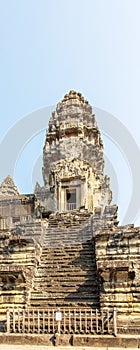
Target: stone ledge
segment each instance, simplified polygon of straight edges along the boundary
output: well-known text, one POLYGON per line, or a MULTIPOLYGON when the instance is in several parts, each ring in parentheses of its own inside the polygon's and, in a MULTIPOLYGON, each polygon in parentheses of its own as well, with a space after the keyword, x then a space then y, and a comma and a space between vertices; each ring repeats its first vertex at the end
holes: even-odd
POLYGON ((127 336, 118 335, 117 337, 101 335, 102 336, 79 335, 73 335, 73 345, 76 346, 87 346, 102 347, 120 348, 139 348, 140 346, 140 336, 131 336, 127 335, 127 336))
MULTIPOLYGON (((67 334, 63 334, 59 336, 57 334, 57 345, 60 346, 66 346, 66 347, 71 345, 76 346, 80 346, 80 347, 84 346, 88 347, 93 346, 96 348, 109 348, 113 349, 126 348, 132 349, 133 348, 140 348, 140 336, 132 336, 132 337, 128 335, 126 336, 119 335, 116 337, 111 336, 107 335, 94 335, 77 335, 67 334)), ((55 338, 53 334, 37 335, 39 334, 12 334, 8 335, 4 333, 0 333, 0 344, 9 344, 32 345, 37 345, 54 346, 55 342, 55 338)))

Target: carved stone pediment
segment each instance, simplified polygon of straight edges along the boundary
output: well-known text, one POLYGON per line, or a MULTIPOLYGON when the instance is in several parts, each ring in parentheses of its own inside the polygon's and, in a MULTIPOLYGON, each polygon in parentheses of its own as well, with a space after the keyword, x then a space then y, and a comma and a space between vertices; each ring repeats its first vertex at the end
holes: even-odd
POLYGON ((70 158, 66 160, 62 160, 56 163, 54 167, 51 172, 52 176, 54 174, 56 179, 58 182, 67 179, 77 178, 84 179, 86 176, 87 171, 90 167, 90 165, 83 161, 75 159, 70 158))

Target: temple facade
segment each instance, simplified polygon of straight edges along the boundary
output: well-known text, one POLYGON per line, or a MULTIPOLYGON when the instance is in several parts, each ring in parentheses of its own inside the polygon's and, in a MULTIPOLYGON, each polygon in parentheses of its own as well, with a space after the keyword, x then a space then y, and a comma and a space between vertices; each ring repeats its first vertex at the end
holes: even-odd
POLYGON ((73 310, 96 310, 100 313, 107 309, 111 312, 115 307, 117 311, 118 332, 139 332, 140 326, 140 245, 140 228, 135 228, 132 223, 125 226, 119 226, 117 215, 117 205, 111 205, 112 195, 109 178, 104 172, 104 161, 103 144, 98 126, 91 106, 81 93, 70 91, 57 106, 50 118, 43 150, 43 167, 42 171, 44 183, 43 188, 37 183, 33 194, 20 194, 10 175, 2 183, 0 187, 0 320, 5 320, 7 310, 12 308, 16 310, 47 309, 51 310, 56 308, 73 310))

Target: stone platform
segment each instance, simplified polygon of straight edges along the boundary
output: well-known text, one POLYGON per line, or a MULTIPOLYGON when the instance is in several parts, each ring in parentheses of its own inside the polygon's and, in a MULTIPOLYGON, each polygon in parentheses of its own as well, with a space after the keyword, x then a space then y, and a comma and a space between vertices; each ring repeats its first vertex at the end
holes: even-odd
POLYGON ((116 337, 106 335, 102 336, 77 335, 60 335, 60 339, 57 339, 57 343, 56 345, 52 335, 21 335, 15 334, 17 335, 12 335, 0 334, 0 350, 8 349, 12 350, 12 344, 14 344, 14 350, 23 349, 23 346, 30 349, 30 348, 43 350, 44 349, 52 349, 55 345, 59 349, 71 349, 69 348, 78 349, 83 349, 87 350, 92 349, 100 349, 104 350, 111 349, 115 350, 124 348, 131 349, 135 348, 136 349, 140 348, 140 336, 129 336, 119 335, 116 337))
MULTIPOLYGON (((0 345, 0 350, 24 350, 25 348, 25 346, 23 345, 9 345, 4 344, 0 345)), ((54 347, 42 346, 34 346, 26 345, 26 350, 52 350, 53 348, 54 347)), ((77 346, 72 348, 74 350, 85 350, 96 349, 93 347, 77 347, 77 346)), ((118 348, 106 347, 97 347, 96 350, 118 350, 118 348)), ((58 350, 70 350, 71 348, 71 347, 67 347, 61 346, 63 347, 57 347, 58 350)), ((119 350, 125 350, 126 348, 119 348, 119 350)), ((128 348, 126 349, 128 350, 132 350, 132 348, 128 348)))

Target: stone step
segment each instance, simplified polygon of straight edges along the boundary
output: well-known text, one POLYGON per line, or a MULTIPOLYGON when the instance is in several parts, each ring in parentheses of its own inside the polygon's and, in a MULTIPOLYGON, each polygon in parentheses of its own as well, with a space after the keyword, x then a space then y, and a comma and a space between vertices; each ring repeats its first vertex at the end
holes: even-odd
POLYGON ((57 233, 66 232, 70 232, 68 233, 77 232, 82 232, 86 231, 84 232, 88 231, 91 232, 91 226, 89 225, 80 225, 76 226, 76 225, 73 227, 61 227, 63 228, 58 227, 57 230, 57 231, 53 228, 49 226, 46 228, 47 232, 52 232, 52 233, 56 232, 54 233, 59 232, 57 233))
POLYGON ((74 253, 76 254, 58 254, 60 253, 53 254, 53 252, 51 253, 42 254, 41 259, 42 263, 44 261, 55 261, 53 262, 61 261, 66 263, 70 261, 73 262, 78 261, 78 264, 81 261, 86 262, 84 261, 89 261, 93 263, 94 262, 93 257, 91 253, 84 254, 80 254, 77 252, 74 253))
MULTIPOLYGON (((58 247, 62 249, 66 247, 66 248, 70 248, 69 249, 73 247, 74 248, 76 249, 77 244, 80 243, 80 241, 77 241, 79 242, 72 240, 74 241, 68 241, 62 240, 61 242, 55 241, 49 241, 44 243, 44 248, 53 249, 54 247, 54 249, 58 248, 58 247)), ((81 241, 81 243, 85 241, 84 240, 82 241, 81 241)))
POLYGON ((55 254, 64 253, 66 254, 74 252, 74 253, 78 252, 82 254, 82 252, 85 253, 83 252, 87 253, 90 252, 92 254, 94 251, 94 247, 90 246, 88 246, 84 248, 80 247, 78 244, 73 246, 74 245, 70 245, 68 246, 62 247, 59 245, 55 247, 51 248, 50 245, 48 248, 48 245, 44 244, 43 248, 42 249, 43 255, 45 252, 50 253, 48 252, 52 253, 51 252, 55 255, 55 254))
POLYGON ((63 236, 59 238, 57 237, 53 237, 49 236, 51 237, 45 237, 44 240, 44 245, 56 243, 58 244, 58 248, 59 246, 59 244, 63 246, 64 244, 69 243, 71 245, 75 244, 78 245, 78 244, 86 242, 86 241, 91 238, 90 237, 80 236, 82 237, 77 236, 71 237, 73 236, 69 237, 68 236, 66 237, 63 236))
MULTIPOLYGON (((68 264, 68 267, 75 269, 75 265, 73 260, 71 263, 71 260, 66 259, 66 260, 62 262, 62 261, 58 259, 57 261, 51 261, 51 264, 49 260, 45 261, 45 260, 40 263, 39 268, 46 269, 53 269, 55 268, 59 270, 59 269, 63 269, 66 268, 66 264, 68 264)), ((87 262, 85 260, 84 266, 83 268, 83 264, 82 260, 78 260, 78 264, 80 269, 83 269, 84 267, 84 270, 88 268, 88 267, 93 269, 92 270, 94 269, 93 265, 92 260, 87 262)))
POLYGON ((66 298, 69 300, 79 300, 86 299, 88 301, 90 300, 92 302, 96 301, 96 295, 94 298, 92 292, 91 294, 87 292, 79 292, 78 294, 77 290, 75 293, 73 292, 69 294, 70 293, 59 293, 59 296, 56 292, 46 293, 48 292, 42 294, 34 291, 32 295, 31 300, 35 299, 38 300, 43 300, 45 301, 47 299, 51 300, 52 299, 56 299, 58 300, 66 298))
POLYGON ((48 264, 61 264, 62 262, 62 266, 65 262, 65 264, 69 264, 69 263, 74 266, 75 266, 76 263, 79 264, 82 262, 82 266, 83 265, 87 262, 91 264, 95 267, 96 263, 93 259, 92 255, 91 254, 83 255, 84 256, 77 254, 73 255, 64 255, 66 256, 58 255, 54 255, 56 256, 49 254, 45 254, 41 257, 40 264, 44 264, 45 261, 45 265, 48 264))
POLYGON ((64 220, 60 225, 60 221, 59 223, 56 223, 56 221, 51 221, 53 220, 49 221, 48 228, 51 229, 49 228, 54 229, 56 227, 61 230, 62 229, 70 229, 71 225, 72 227, 74 229, 79 227, 79 229, 81 229, 88 226, 92 226, 91 225, 90 221, 88 224, 86 220, 74 222, 71 224, 69 223, 71 222, 66 221, 68 222, 64 222, 64 220))
MULTIPOLYGON (((87 222, 83 222, 83 223, 80 224, 80 222, 77 226, 76 222, 74 226, 73 225, 68 227, 62 227, 58 226, 57 231, 57 232, 61 232, 65 231, 70 232, 75 232, 76 230, 78 231, 82 231, 86 229, 89 230, 91 230, 91 223, 87 222)), ((47 227, 47 231, 53 232, 55 231, 53 227, 49 225, 47 227)))
MULTIPOLYGON (((53 283, 50 285, 44 284, 44 286, 42 285, 44 287, 43 290, 44 291, 51 292, 53 290, 57 290, 57 292, 60 291, 66 292, 72 290, 73 292, 73 290, 77 291, 78 290, 82 291, 87 290, 88 287, 88 293, 91 289, 92 291, 94 290, 95 292, 95 288, 97 291, 97 285, 87 284, 89 283, 83 284, 75 284, 77 285, 73 284, 65 285, 62 283, 61 285, 59 284, 53 284, 53 283), (55 289, 56 288, 58 289, 55 289)), ((33 289, 32 292, 36 292, 37 291, 38 293, 39 289, 39 286, 40 288, 39 284, 36 284, 33 289)))
MULTIPOLYGON (((45 246, 51 249, 54 248, 56 249, 58 247, 64 248, 66 247, 70 248, 71 247, 75 247, 78 245, 76 244, 80 242, 79 240, 79 242, 75 241, 67 241, 67 242, 62 240, 63 241, 59 242, 55 241, 57 242, 52 241, 54 242, 49 241, 51 242, 46 242, 43 244, 47 245, 45 246)), ((85 241, 83 240, 82 242, 81 240, 81 243, 85 241)))
POLYGON ((74 254, 68 255, 56 254, 54 255, 53 253, 49 253, 47 254, 43 254, 40 259, 39 264, 49 263, 53 263, 58 265, 59 264, 60 266, 62 261, 62 264, 71 265, 75 266, 76 265, 82 265, 84 268, 85 263, 92 264, 94 267, 95 269, 96 263, 96 262, 93 257, 92 254, 85 254, 87 255, 81 254, 77 254, 77 252, 74 256, 74 254))
POLYGON ((62 273, 58 276, 54 274, 54 276, 48 275, 37 276, 33 284, 35 289, 36 283, 49 283, 53 285, 53 282, 55 282, 63 284, 63 282, 68 281, 69 279, 69 283, 73 283, 74 285, 85 284, 87 285, 87 281, 94 279, 94 285, 98 285, 97 284, 95 281, 96 277, 95 275, 91 275, 90 278, 87 279, 87 275, 80 274, 82 275, 76 277, 75 276, 74 273, 72 276, 69 274, 66 275, 66 279, 62 273), (73 278, 75 277, 75 279, 73 278))
POLYGON ((74 239, 86 238, 84 239, 88 240, 92 239, 92 236, 90 232, 80 232, 78 231, 73 233, 71 232, 58 233, 56 229, 56 232, 55 233, 51 233, 47 232, 46 233, 44 237, 45 239, 50 238, 48 239, 52 238, 50 239, 58 238, 59 240, 63 238, 74 238, 72 239, 76 238, 74 239))
POLYGON ((60 287, 62 288, 57 287, 57 291, 55 290, 54 290, 53 291, 53 286, 50 288, 43 289, 43 293, 40 293, 39 289, 34 289, 32 293, 32 297, 36 294, 41 296, 41 297, 45 295, 46 297, 54 295, 55 295, 56 297, 59 292, 59 296, 63 295, 63 297, 72 293, 74 295, 75 293, 79 295, 86 295, 86 294, 90 295, 90 292, 93 299, 97 296, 95 292, 95 288, 86 286, 87 287, 78 286, 78 288, 73 286, 74 287, 69 288, 65 287, 60 287), (88 291, 87 293, 87 289, 88 287, 88 291), (94 296, 93 298, 93 294, 94 292, 94 296))
POLYGON ((87 236, 83 235, 76 235, 72 236, 70 233, 70 235, 64 236, 59 236, 61 237, 55 236, 50 236, 52 235, 45 237, 44 238, 44 244, 46 244, 50 242, 54 242, 63 243, 62 240, 64 240, 64 241, 72 243, 73 242, 78 244, 76 245, 80 244, 84 244, 83 243, 91 240, 92 238, 91 236, 85 235, 87 236))
MULTIPOLYGON (((67 288, 72 287, 74 286, 75 287, 74 281, 72 279, 71 281, 67 280, 67 281, 65 280, 63 281, 55 279, 52 281, 51 282, 48 278, 48 283, 46 280, 41 283, 41 281, 36 281, 35 287, 37 288, 38 285, 38 287, 51 288, 53 285, 53 289, 55 286, 56 288, 59 287, 69 287, 67 288), (61 281, 61 286, 60 284, 61 281)), ((92 286, 94 287, 97 283, 96 281, 88 280, 86 278, 85 282, 86 284, 86 288, 88 284, 88 286, 92 286)), ((83 285, 82 282, 83 282, 81 279, 80 281, 76 281, 76 285, 77 287, 81 287, 83 285)))
POLYGON ((71 286, 67 286, 61 285, 62 286, 54 285, 49 286, 49 287, 45 285, 43 289, 43 292, 40 292, 40 290, 39 285, 34 286, 33 290, 31 290, 33 296, 34 293, 36 293, 41 295, 45 293, 52 295, 50 294, 54 293, 52 294, 62 293, 64 294, 76 292, 76 293, 80 292, 79 293, 87 292, 87 289, 89 294, 89 292, 93 293, 94 291, 94 296, 98 296, 96 295, 98 292, 97 285, 94 286, 86 284, 86 285, 79 284, 75 286, 76 285, 71 286))
POLYGON ((80 236, 81 232, 83 235, 84 233, 87 234, 92 235, 91 228, 89 227, 84 227, 83 229, 79 229, 79 227, 76 228, 76 226, 73 230, 67 229, 68 228, 62 229, 60 230, 59 228, 55 229, 50 229, 48 226, 46 229, 46 234, 53 235, 51 236, 55 235, 59 235, 58 236, 66 234, 68 235, 72 234, 70 235, 76 235, 74 234, 78 235, 79 234, 80 236))
POLYGON ((54 255, 57 254, 64 254, 66 255, 71 253, 71 254, 73 253, 90 254, 88 253, 93 254, 94 248, 95 247, 89 246, 87 246, 83 248, 84 247, 80 246, 77 245, 73 247, 73 246, 66 247, 62 248, 64 247, 59 247, 54 249, 48 248, 48 247, 44 245, 43 247, 42 254, 42 255, 46 253, 51 253, 51 251, 54 255))
POLYGON ((83 270, 78 268, 73 270, 72 268, 67 268, 66 266, 62 269, 57 269, 55 272, 54 269, 50 269, 49 271, 45 269, 46 270, 38 268, 37 273, 36 272, 35 278, 39 276, 49 276, 53 277, 58 275, 63 277, 70 276, 75 276, 75 280, 78 276, 91 276, 92 277, 96 275, 93 268, 92 270, 92 267, 89 271, 89 268, 83 270), (77 277, 76 275, 77 273, 78 275, 77 277), (67 275, 64 275, 65 274, 67 275))
POLYGON ((85 298, 81 299, 74 299, 74 297, 72 301, 72 299, 65 298, 67 299, 51 298, 47 299, 49 300, 45 299, 32 299, 30 305, 34 308, 40 308, 44 309, 51 308, 59 308, 57 307, 64 308, 89 308, 87 307, 92 308, 94 304, 94 308, 99 308, 99 303, 95 300, 91 299, 87 299, 87 301, 85 298))
MULTIPOLYGON (((59 227, 58 228, 60 229, 69 228, 71 225, 74 229, 74 227, 78 227, 78 223, 77 225, 78 222, 80 227, 82 227, 84 224, 87 225, 87 221, 85 220, 79 220, 74 222, 74 220, 71 224, 69 221, 65 222, 64 221, 60 223, 60 222, 55 221, 57 220, 53 220, 49 219, 48 227, 51 228, 59 227)), ((91 225, 91 223, 88 224, 91 225)))
MULTIPOLYGON (((62 275, 63 276, 50 276, 50 279, 49 276, 38 276, 35 281, 34 284, 34 289, 37 285, 41 285, 39 286, 41 287, 43 283, 43 287, 45 288, 47 284, 47 286, 52 285, 50 286, 56 285, 61 283, 62 286, 67 285, 67 286, 72 285, 77 286, 77 288, 80 286, 85 284, 86 286, 86 288, 91 285, 95 287, 96 286, 97 288, 98 283, 99 282, 95 280, 93 281, 86 278, 83 275, 76 277, 74 275, 72 276, 68 276, 68 279, 66 278, 62 275), (52 279, 53 277, 53 281, 52 279)), ((93 278, 93 275, 92 276, 93 278)))
POLYGON ((73 261, 78 259, 79 262, 79 259, 85 260, 92 259, 93 263, 95 261, 94 256, 93 257, 94 252, 88 252, 88 251, 84 253, 85 252, 73 251, 74 252, 68 251, 70 252, 64 253, 59 251, 58 253, 52 251, 48 251, 42 252, 42 253, 40 261, 42 260, 43 261, 48 259, 49 260, 51 259, 55 261, 62 260, 66 261, 67 259, 73 261))
POLYGON ((57 228, 57 230, 53 228, 47 227, 46 228, 46 232, 54 234, 58 234, 58 235, 62 233, 62 234, 65 233, 69 234, 70 233, 75 233, 75 232, 80 234, 82 232, 86 232, 84 233, 88 232, 91 233, 91 226, 87 225, 85 225, 82 227, 80 227, 80 224, 79 226, 75 227, 77 226, 70 228, 71 227, 67 228, 66 227, 64 228, 57 228))
POLYGON ((39 287, 47 288, 62 287, 74 287, 72 286, 79 288, 79 286, 81 287, 86 286, 86 288, 90 286, 94 287, 97 286, 97 281, 89 279, 81 278, 75 279, 75 282, 74 279, 67 280, 63 279, 57 278, 57 276, 53 279, 49 279, 50 278, 48 278, 47 282, 45 277, 45 279, 42 277, 35 281, 34 286, 34 288, 39 287))
MULTIPOLYGON (((91 247, 93 243, 92 240, 93 239, 89 239, 84 242, 80 242, 78 243, 77 241, 77 248, 81 246, 81 249, 85 248, 91 245, 91 247)), ((59 244, 60 242, 60 240, 58 239, 59 244)), ((59 250, 59 245, 58 248, 59 250)))
POLYGON ((75 253, 88 254, 93 254, 94 250, 94 247, 90 246, 83 247, 77 244, 76 246, 62 247, 61 248, 58 244, 58 247, 53 248, 47 247, 49 246, 44 245, 42 251, 42 255, 44 255, 44 253, 51 253, 51 251, 54 255, 57 254, 64 254, 66 255, 70 253, 74 253, 75 255, 75 253))
POLYGON ((46 271, 46 269, 44 272, 44 269, 41 269, 36 273, 35 278, 35 280, 38 276, 39 278, 41 277, 45 278, 47 277, 51 277, 53 278, 58 276, 59 277, 65 278, 67 277, 71 277, 75 276, 75 279, 76 281, 79 276, 83 276, 84 280, 86 277, 86 279, 90 277, 92 278, 96 278, 97 275, 93 269, 88 269, 84 271, 81 269, 74 270, 72 269, 68 269, 65 267, 62 269, 63 268, 59 269, 59 268, 57 269, 51 268, 46 271))
MULTIPOLYGON (((72 279, 71 275, 70 277, 69 275, 66 279, 64 277, 60 277, 54 276, 53 279, 48 277, 43 276, 39 277, 35 280, 33 285, 35 290, 36 286, 43 285, 43 290, 46 286, 47 285, 51 285, 53 289, 53 285, 58 284, 60 285, 61 284, 62 286, 65 281, 67 284, 67 286, 72 285, 72 284, 78 288, 79 286, 86 285, 86 288, 89 284, 87 282, 91 280, 86 278, 84 276, 80 276, 80 279, 79 277, 74 279, 74 274, 72 279)), ((91 281, 91 285, 98 286, 98 281, 94 281, 92 285, 92 281, 91 281)))
MULTIPOLYGON (((61 283, 65 282, 68 283, 72 283, 77 282, 75 283, 80 283, 84 282, 83 283, 87 281, 87 275, 80 275, 79 277, 79 275, 75 277, 75 275, 71 276, 73 275, 67 276, 62 275, 50 276, 52 275, 48 276, 49 275, 43 276, 38 276, 40 275, 36 276, 35 280, 34 281, 34 286, 35 284, 35 283, 39 283, 43 282, 43 284, 45 280, 46 283, 50 282, 48 283, 53 283, 53 281, 57 282, 61 282, 61 283)), ((96 280, 94 278, 94 284, 96 284, 96 280)), ((91 278, 92 277, 95 275, 91 274, 91 278)), ((88 276, 90 277, 89 274, 88 276)), ((92 282, 92 279, 91 280, 92 282)))
POLYGON ((67 255, 65 252, 65 254, 59 251, 58 253, 51 251, 46 251, 44 252, 43 250, 41 257, 41 259, 52 259, 56 260, 61 259, 59 260, 64 259, 64 260, 69 259, 76 259, 80 258, 84 260, 85 259, 92 259, 92 261, 95 261, 93 254, 93 250, 92 252, 83 252, 75 250, 76 251, 70 252, 72 251, 67 252, 67 255))
POLYGON ((85 233, 85 234, 87 233, 91 235, 91 228, 87 226, 86 226, 82 229, 78 228, 80 227, 76 227, 73 229, 60 229, 62 230, 58 229, 57 230, 53 229, 50 229, 48 226, 46 229, 46 234, 54 235, 58 235, 58 236, 62 234, 62 235, 65 234, 79 234, 80 236, 80 233, 85 233))
POLYGON ((84 290, 77 291, 79 290, 72 288, 74 289, 70 289, 66 290, 61 289, 56 292, 54 292, 51 290, 44 290, 43 293, 39 293, 39 291, 38 290, 34 290, 34 292, 32 292, 32 299, 35 299, 36 297, 42 299, 46 298, 46 299, 54 297, 56 298, 60 298, 64 299, 71 296, 71 298, 75 298, 75 296, 81 300, 81 298, 86 297, 86 298, 88 297, 92 298, 93 301, 97 299, 97 293, 95 293, 95 289, 91 289, 87 292, 84 290), (94 296, 93 298, 93 294, 94 292, 94 296))
POLYGON ((74 236, 70 234, 70 235, 65 236, 63 235, 64 236, 61 235, 60 237, 56 236, 50 236, 52 235, 48 236, 50 235, 44 237, 44 244, 50 243, 53 242, 63 243, 62 239, 63 240, 66 242, 72 242, 70 243, 76 242, 78 244, 83 243, 89 240, 91 240, 92 237, 87 235, 86 236, 84 235, 74 235, 74 236))
MULTIPOLYGON (((60 263, 58 262, 60 261, 52 262, 50 263, 49 261, 45 263, 45 260, 44 263, 40 263, 39 267, 39 271, 44 270, 44 269, 48 271, 49 272, 53 270, 54 270, 54 268, 58 271, 56 272, 62 271, 62 268, 65 272, 66 270, 66 263, 65 261, 60 263)), ((78 263, 79 267, 81 272, 81 270, 85 269, 83 270, 91 269, 93 272, 93 267, 92 260, 90 264, 90 262, 85 263, 81 262, 81 265, 79 261, 78 263)), ((71 263, 71 261, 66 262, 70 265, 67 266, 71 269, 73 268, 74 270, 74 264, 71 263)), ((77 270, 75 271, 79 271, 79 269, 77 270)))
POLYGON ((58 292, 58 289, 74 288, 78 290, 80 288, 90 289, 90 288, 98 290, 98 283, 96 282, 92 284, 93 283, 88 283, 88 281, 83 279, 84 280, 76 280, 75 282, 71 281, 73 280, 69 281, 69 285, 67 282, 67 285, 63 283, 66 283, 65 280, 57 280, 50 282, 49 279, 46 283, 46 280, 40 279, 42 280, 38 280, 34 285, 32 289, 32 293, 35 290, 39 290, 39 288, 41 289, 43 287, 42 291, 52 289, 58 288, 56 289, 58 292))
POLYGON ((58 235, 58 236, 62 234, 62 235, 65 234, 69 235, 69 234, 73 235, 78 234, 80 235, 81 233, 84 234, 88 234, 92 235, 91 228, 90 226, 85 226, 82 228, 81 229, 78 225, 76 228, 76 226, 73 228, 61 228, 63 229, 57 228, 57 230, 53 228, 54 229, 47 227, 46 230, 46 234, 49 234, 53 236, 54 235, 58 235))
MULTIPOLYGON (((42 301, 41 306, 41 308, 45 309, 49 308, 54 309, 59 307, 63 309, 63 308, 66 309, 68 308, 73 310, 74 309, 81 309, 81 310, 86 308, 86 309, 90 308, 90 310, 93 306, 93 301, 80 301, 82 302, 74 301, 60 300, 54 299, 56 300, 51 300, 47 301, 47 300, 42 301)), ((40 300, 31 300, 31 307, 32 307, 36 309, 40 309, 40 300)), ((100 307, 99 303, 95 301, 94 302, 94 308, 97 309, 100 307)))
POLYGON ((69 211, 61 213, 56 213, 56 215, 52 217, 50 215, 49 220, 49 225, 56 224, 59 226, 63 224, 63 226, 69 224, 71 224, 71 226, 77 225, 77 221, 79 224, 83 224, 86 223, 87 225, 87 222, 91 223, 91 220, 89 215, 84 215, 82 212, 82 215, 79 215, 79 213, 75 211, 69 211))
POLYGON ((51 260, 51 258, 49 262, 48 258, 47 257, 47 261, 45 265, 45 260, 41 261, 40 262, 38 269, 42 268, 46 270, 47 269, 51 268, 52 265, 53 269, 55 266, 58 270, 60 268, 65 269, 63 268, 70 269, 71 271, 72 267, 75 271, 77 270, 78 272, 78 267, 81 271, 81 267, 83 270, 87 270, 88 266, 90 268, 91 266, 92 270, 95 270, 96 266, 95 262, 91 261, 93 260, 87 261, 86 259, 82 261, 81 259, 79 260, 78 258, 70 260, 63 261, 59 259, 55 261, 51 260))

